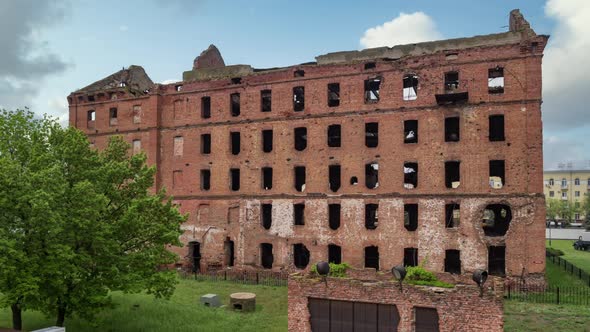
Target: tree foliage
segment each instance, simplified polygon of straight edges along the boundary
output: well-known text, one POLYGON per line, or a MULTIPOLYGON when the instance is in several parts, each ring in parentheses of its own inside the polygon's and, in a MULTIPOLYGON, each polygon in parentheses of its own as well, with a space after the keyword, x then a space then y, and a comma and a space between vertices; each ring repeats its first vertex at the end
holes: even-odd
POLYGON ((0 304, 13 306, 17 303, 21 309, 34 308, 57 317, 56 325, 62 325, 65 318, 74 314, 91 319, 98 309, 111 306, 109 292, 115 290, 130 292, 146 291, 160 297, 169 297, 174 290, 175 278, 174 273, 159 267, 176 262, 177 256, 166 249, 171 245, 179 245, 180 225, 184 219, 163 192, 154 193, 151 189, 156 168, 146 166, 146 154, 129 155, 129 145, 119 137, 113 138, 102 152, 89 147, 88 140, 82 132, 73 128, 64 129, 48 118, 36 119, 29 111, 3 112, 0 117, 0 208, 4 212, 0 218, 0 263, 3 267, 0 273, 0 304))

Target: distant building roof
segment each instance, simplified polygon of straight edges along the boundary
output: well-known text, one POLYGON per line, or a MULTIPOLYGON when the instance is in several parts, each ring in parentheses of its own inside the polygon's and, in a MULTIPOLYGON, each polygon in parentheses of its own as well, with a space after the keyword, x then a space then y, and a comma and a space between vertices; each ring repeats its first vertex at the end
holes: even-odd
POLYGON ((590 171, 590 160, 574 160, 572 161, 560 162, 548 167, 543 171, 548 172, 559 172, 568 171, 566 172, 575 171, 590 171))

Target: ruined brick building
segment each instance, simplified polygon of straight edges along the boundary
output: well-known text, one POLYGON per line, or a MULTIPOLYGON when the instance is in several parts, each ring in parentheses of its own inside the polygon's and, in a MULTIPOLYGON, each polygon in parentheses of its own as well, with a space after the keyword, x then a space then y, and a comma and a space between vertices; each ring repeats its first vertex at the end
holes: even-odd
POLYGON ((537 35, 517 10, 510 14, 509 31, 489 35, 327 54, 316 57, 316 61, 282 68, 257 69, 247 65, 226 65, 216 47, 211 46, 195 59, 192 69, 184 73, 182 83, 155 85, 140 66, 131 66, 69 95, 70 124, 86 132, 92 145, 102 149, 112 135, 121 135, 131 144, 133 152, 144 151, 150 164, 157 165, 156 189, 166 188, 189 219, 183 227, 184 248, 175 248, 185 265, 202 270, 233 266, 272 269, 303 269, 320 260, 349 263, 354 266, 388 269, 397 264, 413 265, 423 263, 427 269, 463 274, 482 267, 497 275, 526 276, 542 275, 545 266, 544 245, 545 210, 542 173, 541 62, 548 36, 537 35))

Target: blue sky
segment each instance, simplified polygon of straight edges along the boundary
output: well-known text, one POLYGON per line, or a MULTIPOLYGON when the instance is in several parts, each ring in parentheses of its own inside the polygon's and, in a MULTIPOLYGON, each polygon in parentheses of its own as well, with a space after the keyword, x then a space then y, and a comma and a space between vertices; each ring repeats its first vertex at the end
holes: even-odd
POLYGON ((67 122, 66 96, 71 92, 132 64, 142 65, 155 83, 181 79, 182 72, 191 68, 193 59, 212 42, 219 48, 227 64, 250 64, 258 68, 281 66, 313 61, 315 56, 329 52, 364 48, 361 39, 368 29, 392 22, 388 29, 379 32, 375 42, 389 43, 409 40, 417 42, 434 38, 451 38, 507 31, 509 10, 519 7, 537 33, 553 35, 545 57, 544 101, 545 159, 547 165, 569 159, 590 159, 590 117, 582 99, 590 85, 590 65, 585 64, 585 56, 590 50, 590 7, 587 0, 471 1, 347 1, 210 1, 168 0, 116 1, 4 0, 0 4, 0 42, 16 51, 0 54, 0 106, 10 108, 29 106, 36 114, 49 113, 67 122))

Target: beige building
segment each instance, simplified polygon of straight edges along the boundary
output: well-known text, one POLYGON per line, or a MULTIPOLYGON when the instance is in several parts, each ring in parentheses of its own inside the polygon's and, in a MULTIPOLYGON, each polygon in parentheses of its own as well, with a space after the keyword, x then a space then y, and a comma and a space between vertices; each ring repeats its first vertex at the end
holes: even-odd
MULTIPOLYGON (((544 192, 546 199, 553 199, 566 200, 575 205, 582 206, 585 198, 589 193, 590 187, 590 160, 586 161, 578 161, 561 163, 555 168, 544 171, 544 192)), ((584 216, 582 212, 575 214, 575 220, 583 220, 584 216)))

